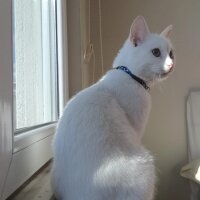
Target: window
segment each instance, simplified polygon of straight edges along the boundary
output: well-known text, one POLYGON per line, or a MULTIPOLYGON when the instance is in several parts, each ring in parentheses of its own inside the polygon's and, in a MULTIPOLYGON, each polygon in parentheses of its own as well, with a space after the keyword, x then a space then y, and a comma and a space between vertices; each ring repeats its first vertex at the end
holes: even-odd
POLYGON ((55 0, 21 0, 19 1, 13 1, 13 31, 14 53, 13 51, 14 59, 14 81, 15 123, 15 133, 19 133, 25 130, 40 126, 49 123, 55 122, 58 118, 57 80, 57 62, 56 37, 55 0))
POLYGON ((67 33, 66 29, 67 25, 66 14, 66 1, 60 0, 0 0, 0 25, 1 29, 0 40, 0 134, 0 200, 4 200, 19 187, 53 156, 51 148, 52 140, 58 118, 58 113, 61 113, 68 98, 68 88, 67 47, 67 33))

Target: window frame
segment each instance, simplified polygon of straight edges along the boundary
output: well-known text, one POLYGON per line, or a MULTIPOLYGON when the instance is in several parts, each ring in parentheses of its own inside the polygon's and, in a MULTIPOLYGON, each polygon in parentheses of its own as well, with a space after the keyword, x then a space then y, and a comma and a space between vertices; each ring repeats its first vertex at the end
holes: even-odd
MULTIPOLYGON (((52 154, 51 145, 53 136, 57 123, 50 124, 30 130, 18 135, 14 135, 14 120, 13 113, 14 109, 13 96, 13 65, 12 22, 12 0, 2 0, 0 3, 0 24, 1 30, 0 39, 0 43, 2 43, 0 50, 0 118, 0 200, 4 200, 10 195, 19 187, 50 159, 52 158, 52 154)), ((67 5, 65 0, 57 0, 56 6, 57 30, 57 43, 58 65, 58 76, 59 82, 58 86, 59 96, 59 113, 61 114, 68 99, 69 92, 68 83, 68 78, 67 37, 67 5)))

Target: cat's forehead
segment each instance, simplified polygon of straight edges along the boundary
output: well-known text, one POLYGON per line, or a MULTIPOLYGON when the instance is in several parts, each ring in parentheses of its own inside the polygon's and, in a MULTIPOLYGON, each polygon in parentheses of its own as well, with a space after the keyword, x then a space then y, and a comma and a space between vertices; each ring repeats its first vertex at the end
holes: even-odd
POLYGON ((173 49, 173 47, 170 41, 171 40, 169 40, 166 38, 158 34, 151 34, 147 40, 147 42, 146 40, 148 46, 151 48, 161 48, 162 50, 169 51, 172 49, 173 49))

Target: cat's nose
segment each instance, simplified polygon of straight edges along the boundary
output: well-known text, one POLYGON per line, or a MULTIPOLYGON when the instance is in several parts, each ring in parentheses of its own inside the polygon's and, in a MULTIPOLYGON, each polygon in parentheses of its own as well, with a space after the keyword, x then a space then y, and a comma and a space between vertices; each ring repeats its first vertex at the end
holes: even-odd
POLYGON ((169 69, 171 69, 173 66, 173 64, 168 64, 169 69))
POLYGON ((172 64, 174 64, 172 59, 169 57, 167 57, 165 61, 165 68, 166 72, 170 72, 172 70, 174 65, 172 64))
POLYGON ((167 65, 168 69, 168 71, 171 71, 173 68, 173 63, 167 65))

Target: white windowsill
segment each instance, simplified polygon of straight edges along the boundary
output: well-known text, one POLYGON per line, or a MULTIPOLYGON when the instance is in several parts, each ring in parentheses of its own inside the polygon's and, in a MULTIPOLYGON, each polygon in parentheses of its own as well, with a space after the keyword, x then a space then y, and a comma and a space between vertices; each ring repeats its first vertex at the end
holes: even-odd
POLYGON ((4 200, 10 195, 26 181, 35 173, 46 163, 52 158, 52 152, 51 145, 53 137, 52 135, 49 136, 39 141, 32 144, 26 148, 13 154, 13 156, 10 165, 9 170, 5 184, 4 190, 2 192, 2 200, 4 200))
POLYGON ((57 123, 52 124, 48 125, 42 127, 27 131, 18 135, 14 136, 14 148, 13 153, 19 152, 19 151, 28 147, 34 143, 39 141, 49 136, 54 134, 56 129, 57 123))

